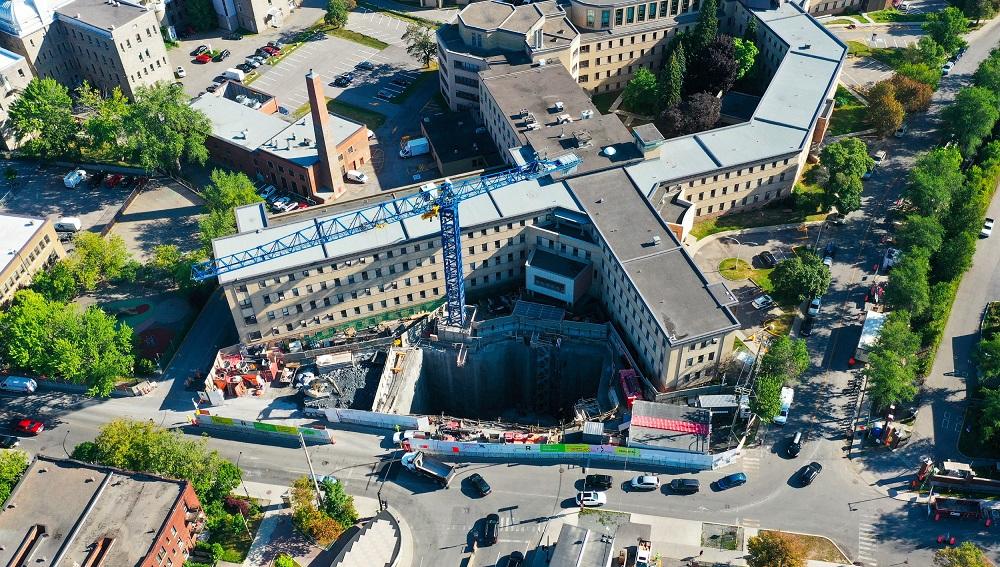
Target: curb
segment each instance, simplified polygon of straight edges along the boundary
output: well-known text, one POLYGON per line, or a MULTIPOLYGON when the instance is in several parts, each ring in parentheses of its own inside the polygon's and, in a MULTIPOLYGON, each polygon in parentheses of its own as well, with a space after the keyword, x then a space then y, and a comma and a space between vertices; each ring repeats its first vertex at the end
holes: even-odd
POLYGON ((697 240, 692 244, 688 246, 688 251, 691 256, 695 255, 701 247, 715 240, 736 235, 761 233, 775 231, 786 230, 802 226, 810 226, 824 223, 825 219, 800 223, 793 223, 756 227, 719 232, 697 240))

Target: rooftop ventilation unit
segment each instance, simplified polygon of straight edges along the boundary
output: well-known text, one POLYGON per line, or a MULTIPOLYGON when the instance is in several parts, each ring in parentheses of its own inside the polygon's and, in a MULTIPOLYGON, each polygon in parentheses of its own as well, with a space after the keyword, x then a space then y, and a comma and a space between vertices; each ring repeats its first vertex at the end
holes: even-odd
POLYGON ((531 112, 527 112, 525 118, 525 122, 530 125, 531 124, 535 124, 536 122, 535 116, 531 112))
POLYGON ((572 122, 572 118, 569 114, 563 113, 565 114, 560 114, 557 118, 557 120, 559 124, 563 124, 572 122))
POLYGON ((559 101, 555 102, 555 107, 556 111, 561 112, 564 110, 564 104, 562 101, 559 101))
POLYGON ((661 237, 657 235, 653 235, 652 242, 655 247, 661 243, 661 237))
POLYGON ((610 146, 603 148, 603 152, 605 156, 611 157, 615 155, 617 153, 615 148, 610 146))
POLYGON ((581 111, 581 119, 585 120, 590 119, 593 115, 593 110, 589 109, 584 109, 586 110, 581 111))

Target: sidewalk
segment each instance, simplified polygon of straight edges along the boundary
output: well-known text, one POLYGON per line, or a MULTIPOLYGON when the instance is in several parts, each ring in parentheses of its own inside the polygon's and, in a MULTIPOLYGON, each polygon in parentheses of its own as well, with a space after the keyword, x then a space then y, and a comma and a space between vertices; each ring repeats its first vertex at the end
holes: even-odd
POLYGON ((817 220, 800 223, 793 223, 755 227, 751 227, 743 229, 738 229, 716 233, 694 241, 690 243, 685 243, 688 249, 688 253, 693 257, 702 247, 721 238, 785 230, 796 228, 800 226, 811 226, 821 224, 826 220, 817 220))

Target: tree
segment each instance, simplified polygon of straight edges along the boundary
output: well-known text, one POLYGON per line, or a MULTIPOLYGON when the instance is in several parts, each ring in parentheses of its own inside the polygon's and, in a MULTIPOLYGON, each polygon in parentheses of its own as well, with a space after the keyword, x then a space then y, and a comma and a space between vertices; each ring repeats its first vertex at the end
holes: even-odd
POLYGON ((703 0, 700 7, 699 20, 692 35, 688 37, 688 41, 691 48, 692 53, 696 55, 715 41, 718 36, 719 25, 717 0, 703 0))
POLYGON ((682 100, 682 92, 684 80, 685 60, 685 54, 682 42, 670 53, 667 64, 661 72, 660 79, 661 107, 666 108, 671 108, 680 104, 682 100))
POLYGON ((868 97, 869 105, 866 112, 868 120, 875 130, 877 135, 884 138, 896 132, 902 124, 905 115, 903 105, 897 100, 895 89, 890 81, 880 81, 870 91, 868 97))
POLYGON ((831 205, 835 206, 838 212, 843 214, 847 214, 861 208, 861 195, 863 191, 863 184, 861 178, 849 176, 841 172, 836 172, 826 185, 826 193, 825 197, 831 205))
POLYGON ((848 176, 860 178, 869 170, 875 166, 874 161, 868 153, 867 145, 861 140, 857 138, 845 138, 824 147, 821 153, 821 163, 829 170, 831 178, 838 172, 848 176))
POLYGON ((237 233, 236 232, 235 216, 232 210, 211 210, 209 213, 199 220, 199 237, 203 246, 203 251, 207 254, 212 254, 212 240, 237 233))
POLYGON ((950 54, 967 44, 961 36, 969 30, 969 21, 960 9, 950 6, 938 12, 928 14, 923 28, 933 40, 942 46, 950 54))
POLYGON ((868 364, 863 371, 868 380, 869 394, 873 403, 876 407, 883 408, 913 399, 917 393, 915 363, 911 360, 906 360, 893 353, 875 350, 869 354, 868 364))
POLYGON ((332 481, 328 479, 323 483, 323 489, 324 495, 322 505, 322 511, 337 522, 343 531, 356 524, 358 520, 358 513, 355 507, 353 497, 349 495, 345 492, 341 483, 332 481))
POLYGON ((730 90, 735 82, 739 65, 736 59, 734 43, 729 36, 720 35, 701 49, 696 51, 689 56, 689 62, 685 79, 685 91, 690 94, 704 92, 714 95, 721 92, 726 92, 730 90))
POLYGON ((78 132, 78 128, 72 114, 73 104, 68 89, 51 78, 33 78, 10 107, 8 120, 17 139, 26 140, 24 150, 35 155, 50 158, 68 155, 71 151, 71 142, 78 132))
POLYGON ((759 51, 754 41, 733 37, 735 59, 738 65, 736 75, 736 80, 741 79, 748 74, 755 64, 759 51))
POLYGON ((274 567, 296 567, 297 563, 295 562, 293 558, 286 554, 282 554, 275 558, 274 563, 274 567))
POLYGON ((945 239, 938 253, 933 256, 933 274, 940 279, 949 279, 960 276, 971 266, 976 247, 978 236, 978 226, 976 232, 965 231, 945 239))
POLYGON ((407 26, 402 38, 408 54, 421 62, 427 68, 431 60, 437 52, 437 43, 432 33, 431 29, 421 24, 415 23, 407 26))
POLYGON ((311 481, 305 477, 301 477, 294 482, 291 493, 291 500, 293 511, 292 515, 293 523, 299 530, 308 535, 324 546, 338 538, 344 531, 338 522, 316 507, 312 492, 311 481))
POLYGON ((339 29, 345 26, 348 20, 348 14, 349 10, 345 0, 329 0, 324 17, 324 22, 335 29, 339 29))
POLYGON ((756 18, 749 18, 746 29, 744 33, 743 39, 756 42, 757 36, 758 27, 756 18))
POLYGON ((796 540, 781 532, 761 531, 758 536, 750 538, 747 543, 748 553, 746 559, 748 567, 804 567, 806 563, 806 555, 804 547, 796 540))
POLYGON ((761 419, 764 423, 770 423, 781 410, 780 391, 783 386, 783 379, 779 376, 771 376, 759 373, 755 381, 754 390, 754 395, 751 400, 751 411, 761 419))
POLYGON ((912 63, 923 64, 933 68, 939 68, 948 58, 948 53, 943 46, 928 36, 923 36, 917 43, 910 46, 905 49, 904 54, 906 60, 912 63))
POLYGON ((890 313, 885 320, 874 349, 880 352, 894 354, 905 360, 913 360, 919 350, 921 343, 920 337, 912 331, 910 315, 907 311, 898 310, 890 313))
POLYGON ((20 450, 0 450, 0 502, 6 502, 12 490, 29 464, 28 454, 20 450))
POLYGON ((988 89, 996 95, 1000 97, 1000 50, 994 50, 980 65, 973 76, 974 85, 988 89))
POLYGON ((78 90, 78 104, 87 110, 87 116, 82 127, 88 139, 88 145, 89 151, 105 159, 114 160, 121 160, 124 156, 125 141, 128 135, 125 129, 125 118, 130 109, 129 101, 124 95, 119 87, 115 87, 110 96, 106 98, 97 90, 85 82, 78 90))
POLYGON ((914 80, 910 78, 897 73, 889 80, 895 89, 896 97, 903 105, 905 111, 910 113, 924 111, 929 107, 933 91, 929 85, 914 80))
POLYGON ((977 546, 971 542, 966 541, 955 547, 946 547, 938 550, 935 554, 934 562, 936 566, 943 567, 995 567, 994 562, 977 546))
POLYGON ((710 129, 719 119, 721 111, 721 101, 708 93, 697 93, 692 95, 679 105, 667 109, 661 116, 656 125, 667 138, 676 137, 703 131, 710 129))
POLYGON ((170 83, 159 83, 150 87, 140 87, 135 94, 135 100, 125 120, 125 130, 129 132, 128 151, 130 161, 150 171, 160 169, 171 171, 179 171, 183 162, 202 165, 208 157, 205 141, 212 130, 211 122, 204 113, 191 107, 188 98, 180 86, 170 83))
POLYGON ((184 5, 188 22, 197 32, 205 32, 213 30, 218 27, 218 16, 211 0, 187 0, 184 5))
POLYGON ((903 251, 908 251, 914 248, 922 248, 931 252, 935 252, 940 248, 944 238, 944 228, 935 216, 909 215, 897 235, 896 240, 903 251))
POLYGON ((76 297, 79 291, 79 285, 70 265, 64 258, 54 264, 47 270, 37 273, 34 277, 31 288, 50 301, 65 303, 70 301, 76 297))
POLYGON ((974 358, 984 383, 992 387, 997 386, 1000 379, 1000 334, 996 334, 988 339, 981 339, 974 354, 974 358))
POLYGON ((88 291, 94 289, 99 282, 119 278, 131 257, 121 236, 115 234, 105 239, 93 232, 81 232, 73 239, 76 249, 74 255, 69 257, 66 261, 80 287, 88 291))
POLYGON ((655 75, 644 67, 640 67, 627 84, 623 94, 623 103, 628 110, 641 114, 655 115, 658 110, 658 105, 660 101, 659 86, 655 75))
POLYGON ((937 89, 941 79, 941 72, 939 67, 930 67, 929 65, 921 63, 904 63, 896 68, 896 74, 926 84, 932 89, 937 89))
POLYGON ((892 269, 890 273, 886 290, 886 301, 892 308, 909 310, 914 316, 921 314, 929 305, 929 289, 928 274, 930 269, 928 251, 919 248, 908 251, 892 269))
POLYGON ((910 173, 909 183, 905 191, 908 200, 923 216, 938 216, 949 207, 953 190, 964 183, 964 177, 961 171, 962 156, 956 147, 936 148, 919 156, 910 173))
POLYGON ((13 166, 7 166, 4 171, 4 176, 7 183, 8 189, 12 189, 16 181, 18 174, 17 169, 13 166))
POLYGON ((988 441, 1000 444, 1000 388, 988 388, 984 387, 981 391, 982 401, 982 408, 980 416, 980 429, 984 438, 988 441))
POLYGON ((830 270, 822 263, 822 259, 813 252, 802 252, 778 263, 771 275, 775 293, 780 297, 800 302, 809 298, 821 296, 829 287, 831 280, 830 270))
POLYGON ((944 130, 953 137, 964 156, 972 157, 979 147, 991 134, 995 125, 1000 117, 1000 108, 998 108, 998 96, 988 89, 981 87, 968 87, 960 90, 953 103, 945 108, 942 114, 944 130))
POLYGON ((231 211, 236 207, 264 201, 258 194, 254 185, 247 175, 241 172, 231 172, 215 168, 210 175, 211 184, 204 188, 203 196, 206 201, 206 207, 211 210, 218 210, 231 211))
POLYGON ((805 341, 801 339, 794 339, 786 335, 775 339, 768 347, 760 362, 759 373, 782 378, 784 384, 791 384, 797 381, 802 374, 809 366, 809 356, 805 341))

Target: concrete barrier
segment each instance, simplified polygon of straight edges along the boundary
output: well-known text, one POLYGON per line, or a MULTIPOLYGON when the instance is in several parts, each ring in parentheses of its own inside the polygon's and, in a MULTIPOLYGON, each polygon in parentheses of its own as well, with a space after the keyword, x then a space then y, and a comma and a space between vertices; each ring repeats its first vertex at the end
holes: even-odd
POLYGON ((347 423, 394 430, 401 429, 408 429, 429 430, 429 419, 425 416, 399 415, 351 409, 331 408, 322 409, 322 415, 329 421, 335 423, 347 423))
POLYGON ((298 439, 300 432, 306 443, 319 444, 332 444, 335 443, 331 430, 308 427, 301 427, 254 421, 250 421, 213 415, 204 410, 198 410, 195 415, 195 425, 209 429, 213 429, 230 433, 237 433, 254 434, 286 439, 298 439))

